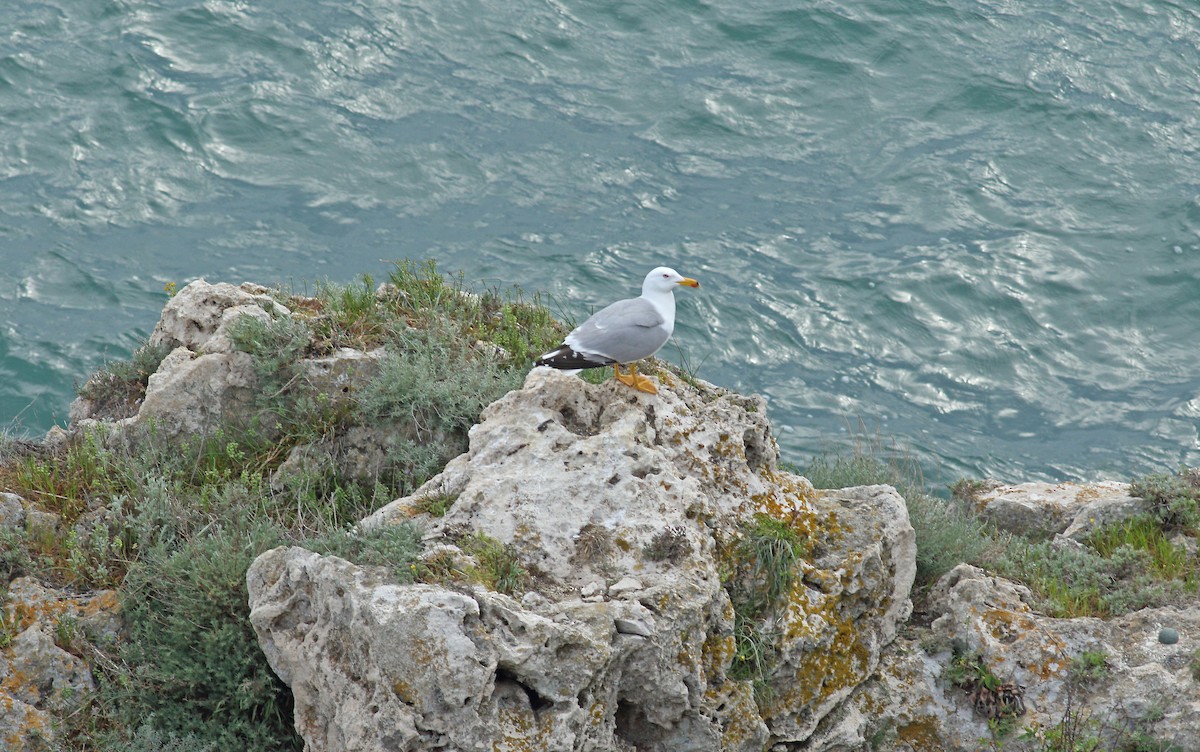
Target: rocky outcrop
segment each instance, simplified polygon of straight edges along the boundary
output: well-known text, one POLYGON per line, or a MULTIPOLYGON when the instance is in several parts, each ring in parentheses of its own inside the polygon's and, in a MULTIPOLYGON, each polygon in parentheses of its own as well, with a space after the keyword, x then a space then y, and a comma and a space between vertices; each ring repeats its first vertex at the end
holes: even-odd
POLYGON ((1147 511, 1150 505, 1144 499, 1130 495, 1130 484, 1113 481, 1090 483, 1063 482, 1059 483, 1033 482, 1010 485, 993 482, 986 482, 973 496, 981 516, 1007 532, 1035 538, 1050 538, 1059 535, 1081 542, 1097 528, 1120 521, 1147 511))
POLYGON ((1031 609, 1029 589, 964 563, 939 580, 930 596, 931 627, 910 630, 885 650, 877 675, 860 689, 822 733, 844 739, 877 738, 881 749, 929 751, 975 749, 998 733, 988 721, 1007 723, 1009 729, 1028 732, 1023 746, 1011 730, 1005 748, 1046 749, 1046 739, 1092 738, 1102 745, 1095 749, 1194 749, 1200 737, 1200 695, 1196 690, 1200 668, 1196 646, 1200 640, 1200 608, 1148 608, 1115 618, 1051 618, 1031 609), (1137 747, 1138 740, 1159 746, 1137 747))
MULTIPOLYGON (((820 492, 780 467, 762 400, 662 375, 657 397, 536 369, 521 387, 487 408, 470 434, 470 448, 430 482, 358 523, 362 536, 410 522, 424 530, 423 550, 409 577, 290 546, 267 552, 247 572, 252 621, 264 653, 295 696, 295 724, 310 750, 374 749, 705 750, 972 752, 989 744, 1015 750, 1065 748, 1064 728, 1096 736, 1114 749, 1195 748, 1200 737, 1200 607, 1152 608, 1113 618, 1054 619, 1036 612, 1026 588, 973 566, 960 565, 923 594, 916 619, 908 620, 916 551, 904 501, 887 485, 820 492)), ((137 399, 114 399, 122 414, 82 399, 72 407, 73 432, 102 425, 109 437, 187 442, 231 421, 250 420, 265 433, 263 364, 235 346, 230 332, 243 316, 311 335, 323 313, 321 300, 279 296, 255 285, 211 285, 199 280, 172 298, 150 342, 167 353, 137 399)), ((76 629, 99 641, 112 639, 119 627, 113 593, 71 594, 20 577, 8 584, 0 633, 0 740, 13 749, 38 749, 94 685, 76 629)), ((1053 540, 1052 550, 1081 550, 1097 528, 1153 510, 1124 483, 985 483, 973 495, 980 515, 1008 534, 1053 540)), ((270 479, 270 492, 286 498, 313 477, 378 478, 395 448, 438 439, 394 420, 374 420, 368 425, 343 425, 314 442, 293 447, 270 479)), ((282 402, 292 395, 329 405, 350 399, 391 360, 315 339, 299 348, 269 391, 282 402)), ((12 493, 0 493, 0 528, 67 535, 58 518, 12 493)), ((52 458, 74 438, 58 428, 41 445, 22 448, 52 458)), ((1195 559, 1195 526, 1171 530, 1170 545, 1195 559)), ((81 540, 104 513, 94 509, 73 524, 81 540)))
POLYGON ((386 573, 292 547, 264 553, 247 572, 252 621, 271 665, 294 691, 297 727, 309 750, 396 749, 760 750, 772 744, 801 744, 877 667, 881 654, 909 613, 916 549, 904 502, 889 486, 821 493, 779 467, 762 400, 668 380, 653 397, 612 384, 595 385, 546 369, 534 369, 523 386, 487 408, 470 435, 470 450, 410 497, 397 500, 361 523, 363 532, 408 521, 427 526, 421 583, 399 584, 386 573), (775 602, 751 615, 735 611, 738 590, 770 574, 756 570, 750 531, 758 523, 798 540, 803 555, 783 567, 786 585, 775 602), (489 566, 472 542, 495 541, 528 573, 525 586, 498 593, 470 575, 489 566), (440 519, 427 514, 434 497, 451 506, 440 519), (747 675, 747 649, 761 650, 754 677, 747 675))
MULTIPOLYGON (((269 289, 253 284, 209 283, 201 279, 184 286, 166 305, 147 346, 169 350, 147 382, 145 392, 130 416, 106 415, 103 405, 82 397, 72 403, 70 414, 74 431, 102 428, 110 436, 135 440, 148 435, 155 442, 179 442, 227 428, 250 427, 268 439, 277 428, 275 414, 261 409, 263 385, 253 356, 238 349, 230 331, 245 316, 267 324, 294 316, 293 310, 279 302, 269 289)), ((286 487, 289 475, 301 475, 314 464, 337 463, 348 478, 378 478, 391 448, 410 436, 404 425, 369 428, 352 426, 342 435, 326 438, 322 443, 295 447, 279 478, 272 480, 277 489, 286 487)), ((286 388, 299 400, 308 399, 335 409, 378 372, 383 349, 366 352, 342 346, 324 355, 300 358, 286 388)), ((317 314, 322 304, 316 299, 292 296, 287 302, 309 318, 317 314)))
MULTIPOLYGON (((186 286, 168 301, 148 345, 170 351, 149 379, 144 396, 134 415, 105 423, 107 427, 129 435, 140 429, 153 428, 159 441, 210 433, 237 416, 245 414, 250 407, 257 378, 250 355, 237 351, 229 337, 229 329, 240 317, 249 316, 268 322, 273 316, 288 316, 290 312, 274 300, 263 287, 247 284, 238 287, 227 283, 210 284, 201 279, 186 286)), ((70 414, 73 427, 87 428, 107 418, 92 401, 81 398, 72 403, 70 414)))

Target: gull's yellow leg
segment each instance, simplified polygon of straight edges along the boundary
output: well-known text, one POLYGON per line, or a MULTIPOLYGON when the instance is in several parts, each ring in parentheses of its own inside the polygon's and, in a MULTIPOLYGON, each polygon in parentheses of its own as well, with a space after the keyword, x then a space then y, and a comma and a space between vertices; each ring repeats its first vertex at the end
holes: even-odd
POLYGON ((619 364, 615 363, 613 364, 614 372, 614 379, 627 386, 632 386, 636 388, 636 373, 633 369, 633 366, 630 366, 630 374, 623 374, 621 373, 619 364))
POLYGON ((630 364, 629 369, 633 386, 640 391, 651 394, 657 394, 657 389, 654 383, 646 377, 637 374, 635 364, 630 364))

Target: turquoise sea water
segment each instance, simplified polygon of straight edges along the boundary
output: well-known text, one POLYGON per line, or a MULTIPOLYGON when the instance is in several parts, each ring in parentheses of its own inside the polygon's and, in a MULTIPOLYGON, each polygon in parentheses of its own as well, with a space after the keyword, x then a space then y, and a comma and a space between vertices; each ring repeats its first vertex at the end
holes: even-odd
POLYGON ((799 463, 864 431, 908 449, 934 477, 989 476, 1012 480, 1120 478, 1200 460, 1200 7, 1191 2, 1090 0, 724 2, 575 0, 162 2, 51 0, 9 5, 0 28, 0 425, 34 435, 63 420, 75 385, 107 359, 125 357, 153 328, 170 282, 207 279, 293 285, 387 273, 389 259, 431 257, 475 283, 545 290, 573 316, 634 292, 646 270, 663 262, 703 281, 701 290, 681 292, 676 342, 702 377, 733 388, 767 394, 784 452, 799 463))

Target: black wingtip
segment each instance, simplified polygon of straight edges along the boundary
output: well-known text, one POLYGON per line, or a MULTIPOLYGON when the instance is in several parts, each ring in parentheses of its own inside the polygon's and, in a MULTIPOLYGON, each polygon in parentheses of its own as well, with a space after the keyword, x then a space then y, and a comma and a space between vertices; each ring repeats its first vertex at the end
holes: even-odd
POLYGON ((565 344, 546 354, 534 362, 536 366, 545 366, 565 370, 572 370, 601 367, 611 365, 614 361, 610 359, 600 358, 589 355, 585 355, 575 351, 565 344))

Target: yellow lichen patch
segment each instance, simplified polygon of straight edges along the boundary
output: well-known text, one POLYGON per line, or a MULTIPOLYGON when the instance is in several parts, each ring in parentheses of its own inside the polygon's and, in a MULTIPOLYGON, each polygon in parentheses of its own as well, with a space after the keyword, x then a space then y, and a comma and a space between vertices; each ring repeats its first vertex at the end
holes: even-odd
POLYGON ((589 709, 588 714, 591 725, 596 727, 600 726, 604 723, 607 709, 606 704, 600 700, 595 700, 589 709))
POLYGON ((915 752, 939 752, 946 748, 939 732, 939 725, 936 719, 928 715, 911 721, 896 728, 897 739, 905 744, 907 749, 911 749, 915 752))
POLYGON ((716 633, 708 635, 701 648, 701 666, 706 680, 711 684, 724 674, 730 665, 736 653, 736 638, 731 634, 721 635, 716 633))
POLYGON ((1015 641, 1025 634, 1037 630, 1037 624, 1029 615, 999 608, 992 608, 983 612, 981 620, 989 629, 993 637, 1003 643, 1010 643, 1015 641))
POLYGON ((0 688, 0 714, 7 720, 9 727, 14 730, 3 738, 4 749, 16 750, 26 748, 27 743, 33 739, 49 739, 52 733, 47 716, 44 712, 24 703, 18 704, 18 700, 0 688), (20 721, 14 722, 18 716, 23 716, 20 721))
POLYGON ((529 752, 549 750, 549 742, 553 725, 553 717, 548 714, 536 715, 531 709, 503 706, 497 710, 498 726, 493 744, 493 752, 529 752))
POLYGON ((770 484, 770 490, 750 497, 752 510, 742 510, 761 513, 788 524, 794 531, 807 539, 812 537, 819 530, 827 537, 837 533, 837 519, 832 513, 824 519, 820 518, 814 505, 818 493, 809 484, 797 482, 794 476, 763 469, 759 475, 770 484))
POLYGON ((1003 644, 1010 644, 1022 640, 1046 640, 1047 644, 1038 645, 1043 659, 1029 663, 1024 667, 1040 680, 1046 680, 1052 677, 1058 677, 1065 673, 1069 667, 1069 663, 1062 658, 1066 653, 1066 644, 1059 638, 1045 630, 1039 629, 1036 622, 1027 614, 999 608, 990 608, 980 615, 981 624, 989 630, 992 636, 1003 644))
POLYGON ((393 692, 401 702, 413 706, 416 702, 416 695, 415 691, 411 685, 402 679, 396 679, 393 683, 393 692))
POLYGON ((24 671, 18 669, 10 671, 0 682, 0 691, 7 695, 17 697, 25 697, 30 704, 35 704, 41 700, 41 693, 34 678, 24 671))
POLYGON ((676 662, 690 674, 694 673, 703 656, 703 644, 698 639, 694 640, 688 631, 680 631, 680 642, 676 662))
POLYGON ((729 681, 717 688, 710 688, 705 695, 705 702, 709 712, 715 715, 722 727, 722 749, 737 749, 742 748, 759 733, 761 720, 750 681, 729 681))
POLYGON ((770 704, 770 714, 791 712, 846 688, 856 686, 867 678, 870 670, 870 655, 866 637, 858 630, 871 627, 871 618, 879 612, 878 608, 857 617, 842 614, 843 594, 859 575, 861 556, 852 555, 837 571, 819 570, 806 562, 801 562, 803 576, 794 581, 783 618, 783 643, 790 645, 804 645, 798 661, 792 665, 786 689, 775 696, 770 704), (829 590, 819 590, 808 586, 805 581, 821 581, 827 584, 829 590))

